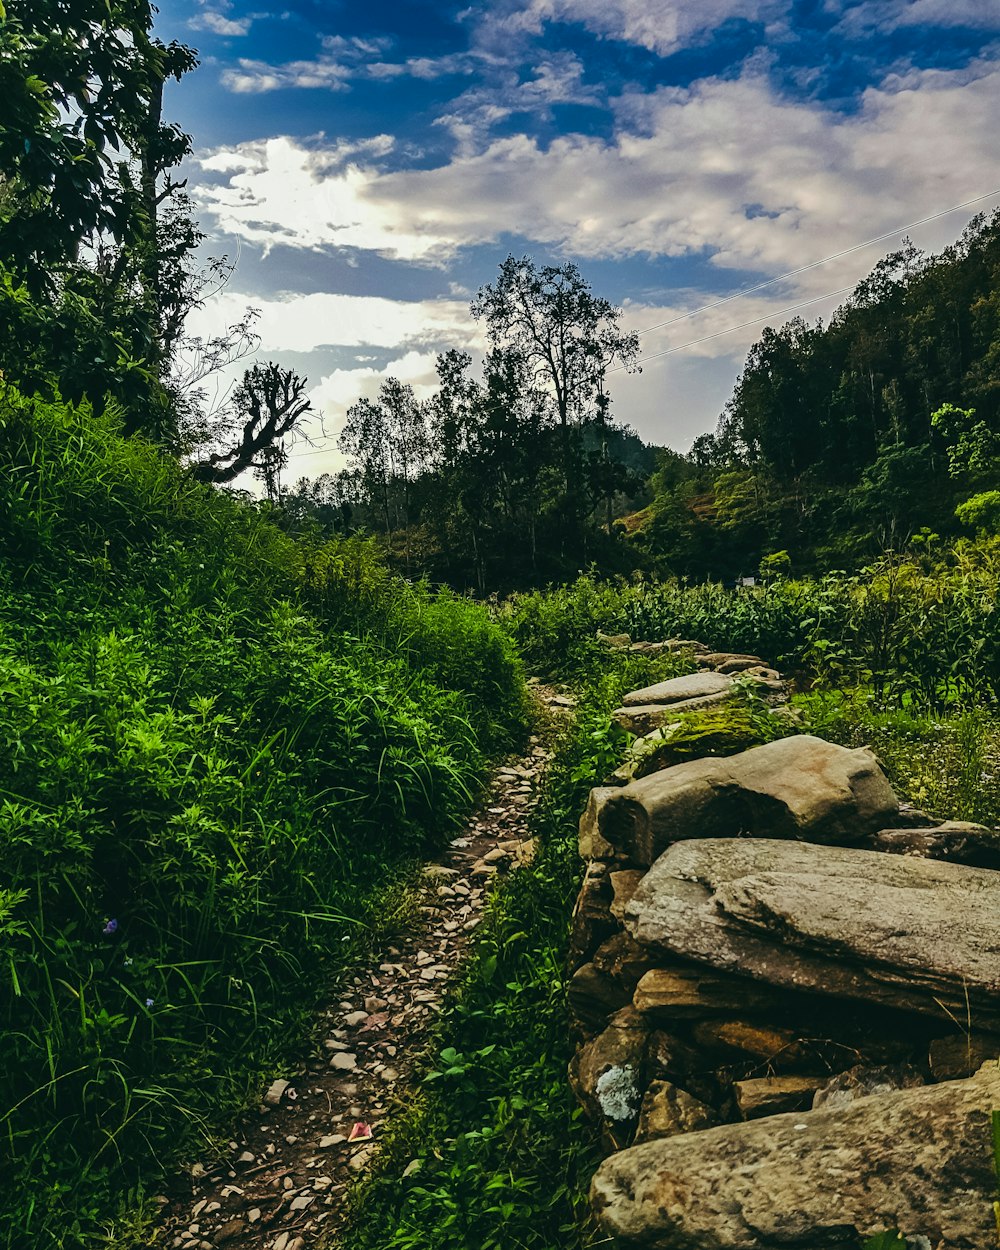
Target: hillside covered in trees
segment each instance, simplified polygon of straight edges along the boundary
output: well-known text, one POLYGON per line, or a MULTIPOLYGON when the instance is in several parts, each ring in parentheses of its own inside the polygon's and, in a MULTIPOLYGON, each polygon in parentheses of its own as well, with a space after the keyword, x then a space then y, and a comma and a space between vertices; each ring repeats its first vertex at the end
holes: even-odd
POLYGON ((620 312, 593 295, 575 266, 537 268, 529 259, 504 262, 498 282, 482 291, 470 311, 526 298, 534 320, 526 326, 495 317, 488 327, 493 348, 476 380, 468 353, 452 351, 438 358, 439 391, 420 403, 411 388, 389 377, 375 402, 364 399, 350 409, 340 441, 350 468, 273 494, 285 524, 378 533, 398 567, 480 593, 562 581, 592 562, 607 573, 635 571, 729 581, 741 573, 802 571, 856 566, 884 550, 933 534, 950 538, 1000 526, 1000 296, 1000 214, 976 217, 958 241, 939 255, 924 255, 909 244, 881 260, 826 325, 795 320, 765 331, 753 348, 715 432, 697 438, 689 454, 649 446, 612 418, 605 377, 616 358, 634 367, 634 344, 614 332, 620 312), (544 349, 562 336, 575 353, 556 363, 544 349))
POLYGON ((854 565, 927 529, 944 537, 997 528, 1000 478, 1000 287, 1000 215, 976 218, 952 247, 928 257, 909 245, 883 259, 827 324, 811 326, 797 319, 777 329, 767 329, 752 350, 715 433, 697 440, 689 457, 664 451, 651 485, 653 505, 627 522, 636 542, 662 569, 699 578, 754 572, 763 557, 778 557, 771 563, 801 571, 854 565))

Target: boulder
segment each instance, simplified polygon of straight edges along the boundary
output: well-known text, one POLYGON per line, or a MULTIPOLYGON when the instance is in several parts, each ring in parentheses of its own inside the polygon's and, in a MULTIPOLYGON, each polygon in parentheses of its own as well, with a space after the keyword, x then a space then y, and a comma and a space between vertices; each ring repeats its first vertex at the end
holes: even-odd
POLYGON ((603 941, 622 926, 611 914, 612 891, 606 865, 599 861, 592 861, 588 866, 574 907, 568 961, 571 968, 576 967, 585 962, 603 941))
POLYGON ((640 654, 657 655, 670 649, 665 642, 649 642, 639 641, 631 644, 628 648, 629 652, 640 654))
POLYGON ((579 1049, 570 1066, 570 1080, 578 1099, 593 1119, 611 1132, 617 1144, 630 1135, 638 1119, 645 1085, 645 1063, 649 1032, 638 1014, 626 1008, 616 1014, 602 1032, 579 1049))
POLYGON ((1000 864, 1000 832, 981 825, 963 821, 944 821, 932 827, 891 828, 879 831, 873 837, 873 847, 883 852, 938 859, 948 859, 956 862, 996 869, 1000 864))
POLYGON ((719 694, 729 694, 733 687, 732 679, 710 671, 687 675, 667 680, 629 693, 623 698, 623 706, 628 707, 647 705, 668 705, 719 694))
POLYGON ((646 1141, 688 1133, 712 1127, 718 1124, 718 1118, 713 1109, 684 1090, 668 1081, 653 1081, 644 1094, 635 1136, 635 1141, 646 1141))
POLYGON ((577 968, 570 979, 567 991, 568 1004, 572 1019, 584 1032, 589 1033, 602 1027, 610 1015, 630 1005, 632 995, 630 989, 597 968, 590 961, 577 968))
POLYGON ((585 860, 608 860, 615 858, 615 847, 601 835, 598 825, 598 817, 603 805, 611 795, 619 788, 615 786, 604 786, 591 789, 587 807, 579 820, 578 835, 578 846, 580 857, 585 860))
POLYGON ((814 1076, 770 1076, 736 1081, 732 1086, 737 1107, 744 1121, 772 1115, 810 1109, 817 1090, 823 1086, 825 1078, 814 1076))
POLYGON ((607 975, 626 986, 631 994, 639 982, 652 967, 654 961, 650 953, 639 946, 627 932, 619 931, 604 941, 592 956, 593 965, 607 975))
POLYGON ((925 1084, 924 1078, 911 1065, 901 1064, 892 1066, 873 1066, 857 1065, 830 1078, 816 1091, 812 1105, 813 1109, 824 1107, 831 1109, 839 1109, 863 1098, 886 1093, 899 1089, 915 1088, 925 1084))
POLYGON ((664 644, 668 650, 674 652, 689 651, 695 654, 701 654, 709 651, 709 647, 697 640, 679 639, 669 639, 664 644))
POLYGON ((696 660, 699 666, 708 668, 723 674, 730 673, 735 674, 754 667, 765 667, 765 661, 760 657, 736 653, 720 652, 704 652, 697 655, 696 660))
POLYGON ((615 710, 610 719, 629 733, 638 737, 642 737, 675 721, 678 713, 695 711, 724 702, 731 696, 725 692, 687 699, 673 704, 644 704, 624 706, 615 710))
POLYGON ((932 1039, 928 1052, 928 1063, 935 1082, 968 1077, 989 1061, 1000 1063, 1000 1035, 972 1032, 932 1039))
POLYGON ((685 838, 730 837, 745 833, 770 838, 797 838, 816 842, 856 842, 886 826, 898 809, 898 801, 874 756, 866 749, 850 750, 808 735, 797 735, 755 747, 731 757, 690 760, 619 787, 593 790, 586 820, 607 842, 627 852, 638 865, 650 865, 669 844, 685 838))
MULTIPOLYGON (((653 1021, 669 1024, 679 1019, 699 1019, 720 1014, 740 1014, 771 1011, 781 1003, 783 994, 762 983, 735 976, 721 976, 695 964, 685 965, 674 964, 669 967, 659 966, 645 972, 636 985, 633 1001, 636 1010, 653 1021)), ((646 954, 647 966, 651 958, 646 954)))
POLYGON ((607 634, 599 630, 596 633, 597 641, 613 650, 628 650, 632 642, 631 636, 627 633, 611 634, 607 634))
POLYGON ((698 961, 720 971, 790 989, 871 1003, 937 1018, 964 1019, 968 1010, 984 1029, 1000 1019, 1000 874, 952 863, 884 855, 872 851, 762 839, 717 839, 679 842, 664 853, 639 885, 626 910, 626 926, 639 944, 652 952, 698 961))
POLYGON ((610 872, 609 877, 613 897, 610 908, 612 915, 620 924, 624 922, 624 916, 625 910, 644 874, 643 870, 631 869, 625 869, 610 872))
POLYGON ((815 1045, 790 1028, 744 1019, 701 1020, 692 1027, 693 1038, 704 1051, 731 1063, 746 1058, 752 1059, 754 1070, 764 1069, 783 1073, 798 1069, 815 1069, 819 1057, 815 1045))
POLYGON ((590 1196, 603 1230, 621 1246, 661 1250, 815 1250, 856 1244, 857 1240, 894 1227, 909 1239, 925 1238, 933 1250, 984 1250, 996 1238, 991 1198, 995 1189, 990 1113, 1000 1102, 1000 1070, 993 1064, 966 1080, 872 1096, 840 1109, 785 1114, 636 1145, 604 1161, 595 1175, 590 1196))

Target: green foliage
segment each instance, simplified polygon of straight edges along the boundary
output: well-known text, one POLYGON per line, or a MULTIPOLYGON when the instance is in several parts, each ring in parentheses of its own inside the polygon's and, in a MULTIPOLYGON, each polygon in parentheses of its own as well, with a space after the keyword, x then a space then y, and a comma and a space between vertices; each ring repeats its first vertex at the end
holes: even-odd
POLYGON ((953 551, 890 555, 855 574, 833 573, 816 580, 778 579, 767 585, 731 590, 712 582, 688 587, 674 581, 599 582, 590 575, 563 589, 514 597, 504 607, 502 615, 535 671, 571 675, 599 662, 596 631, 629 634, 636 639, 694 638, 718 649, 758 654, 804 682, 871 686, 880 698, 932 707, 1000 698, 1000 549, 994 541, 958 544, 953 551))
POLYGON ((931 425, 946 441, 949 474, 954 477, 973 476, 981 475, 993 468, 1000 446, 1000 439, 984 420, 975 421, 976 412, 974 408, 963 409, 946 402, 931 415, 931 425))
POLYGON ((804 717, 802 727, 846 746, 871 746, 898 793, 936 816, 969 820, 993 826, 1000 824, 1000 788, 996 785, 1000 770, 1000 722, 994 708, 974 706, 958 711, 934 714, 909 701, 902 706, 888 704, 865 688, 848 691, 830 690, 797 696, 795 702, 804 717))
POLYGON ((964 525, 986 535, 997 535, 1000 531, 1000 491, 992 490, 974 495, 957 506, 955 512, 957 519, 964 525))
POLYGON ((787 550, 800 570, 859 567, 922 528, 955 535, 954 509, 972 486, 984 490, 1000 486, 1000 301, 995 290, 1000 254, 1000 213, 975 218, 959 240, 938 256, 924 256, 909 244, 880 261, 826 325, 808 325, 799 318, 765 331, 754 345, 714 435, 703 437, 681 465, 671 464, 650 483, 656 495, 645 522, 634 527, 634 541, 661 574, 730 580, 756 567, 770 553, 787 550))
POLYGON ((147 444, 118 436, 113 417, 20 401, 9 389, 0 399, 0 930, 0 1104, 2 1112, 0 1246, 84 1244, 122 1187, 137 1185, 211 1114, 215 1120, 252 1094, 258 1071, 279 1061, 283 1039, 303 1026, 320 983, 361 944, 374 921, 378 891, 413 858, 453 829, 478 786, 485 747, 509 746, 524 730, 524 687, 510 641, 480 608, 388 577, 365 542, 299 543, 275 528, 265 513, 195 483, 147 444))
POLYGON ((576 847, 576 821, 594 777, 606 775, 619 761, 624 736, 609 725, 608 713, 631 683, 618 674, 593 679, 580 704, 573 729, 561 740, 534 821, 541 845, 534 865, 513 874, 493 896, 459 989, 443 1015, 422 1098, 400 1122, 381 1155, 377 1172, 364 1187, 344 1243, 370 1250, 542 1250, 582 1248, 597 1243, 584 1196, 599 1156, 594 1134, 574 1102, 565 1076, 571 1048, 565 992, 570 917, 582 870, 576 847))
MULTIPOLYGON (((565 680, 584 679, 599 671, 619 670, 637 661, 635 654, 612 650, 598 639, 598 633, 612 634, 630 632, 624 622, 623 604, 629 600, 637 584, 603 581, 592 573, 579 578, 571 585, 512 596, 501 605, 498 615, 515 640, 528 666, 539 675, 565 680)), ((657 674, 650 680, 660 680, 692 671, 688 658, 665 654, 651 666, 647 656, 638 661, 643 671, 657 674)), ((635 638, 646 638, 647 634, 637 633, 635 638)))

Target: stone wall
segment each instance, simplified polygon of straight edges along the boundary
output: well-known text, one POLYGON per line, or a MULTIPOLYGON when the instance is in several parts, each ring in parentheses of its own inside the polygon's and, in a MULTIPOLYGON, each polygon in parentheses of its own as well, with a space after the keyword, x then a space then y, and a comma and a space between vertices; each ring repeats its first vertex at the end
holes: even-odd
POLYGON ((615 776, 594 789, 580 823, 580 850, 588 865, 574 916, 570 1002, 579 1042, 569 1076, 580 1102, 599 1126, 609 1157, 595 1176, 592 1197, 601 1224, 619 1244, 691 1250, 847 1246, 872 1233, 897 1226, 919 1247, 983 1248, 995 1243, 990 1115, 1000 1092, 1000 835, 981 826, 941 821, 901 805, 874 756, 800 733, 741 752, 669 763, 675 713, 714 707, 733 697, 735 681, 751 681, 775 704, 785 697, 780 676, 756 657, 713 653, 693 642, 673 642, 696 653, 702 672, 632 693, 613 716, 639 737, 615 776))

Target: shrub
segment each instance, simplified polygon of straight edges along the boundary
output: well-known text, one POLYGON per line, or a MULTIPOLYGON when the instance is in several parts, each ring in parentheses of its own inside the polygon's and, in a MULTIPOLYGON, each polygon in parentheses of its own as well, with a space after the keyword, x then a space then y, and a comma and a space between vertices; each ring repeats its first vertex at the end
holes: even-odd
POLYGON ((211 1115, 236 1108, 308 1016, 317 989, 364 938, 384 885, 424 848, 445 838, 477 792, 486 752, 524 731, 524 687, 510 641, 480 608, 390 578, 364 542, 300 544, 271 525, 264 510, 194 483, 149 445, 119 438, 114 420, 56 405, 26 404, 8 390, 0 401, 0 959, 7 980, 0 994, 0 1163, 8 1180, 0 1200, 0 1245, 83 1245, 124 1186, 139 1184, 211 1115))

